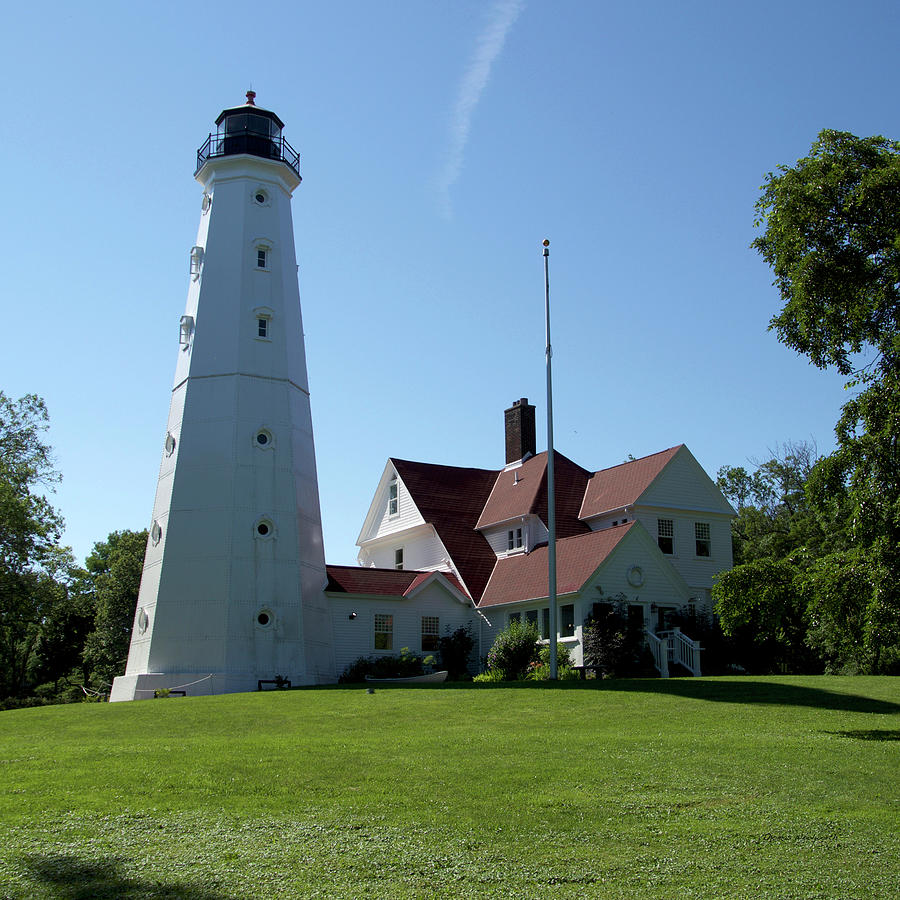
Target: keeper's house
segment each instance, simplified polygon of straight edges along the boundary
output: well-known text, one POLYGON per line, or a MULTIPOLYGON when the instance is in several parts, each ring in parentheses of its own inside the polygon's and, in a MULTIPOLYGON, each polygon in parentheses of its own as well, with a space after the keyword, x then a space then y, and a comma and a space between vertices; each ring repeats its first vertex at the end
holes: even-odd
MULTIPOLYGON (((435 650, 439 636, 467 623, 473 624, 479 656, 485 656, 497 633, 515 618, 535 622, 543 639, 549 640, 547 490, 547 452, 535 453, 535 408, 523 397, 505 411, 506 465, 498 471, 388 459, 358 539, 360 567, 329 566, 326 592, 332 606, 337 673, 360 656, 398 653, 403 646, 418 654, 435 650)), ((575 664, 582 664, 581 625, 599 600, 624 593, 632 616, 639 616, 651 635, 648 639, 662 674, 667 674, 665 642, 680 641, 674 657, 688 661, 688 669, 700 675, 699 656, 682 636, 666 633, 666 614, 683 607, 709 611, 713 575, 732 566, 730 523, 735 511, 684 444, 593 473, 555 452, 557 551, 558 640, 570 646, 575 664)))

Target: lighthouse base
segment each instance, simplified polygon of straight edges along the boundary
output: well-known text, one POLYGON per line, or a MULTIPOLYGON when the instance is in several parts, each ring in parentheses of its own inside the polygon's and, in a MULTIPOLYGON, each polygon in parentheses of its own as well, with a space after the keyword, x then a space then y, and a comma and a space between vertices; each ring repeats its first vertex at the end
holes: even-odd
MULTIPOLYGON (((179 692, 176 696, 201 696, 257 691, 259 679, 275 679, 275 674, 231 673, 213 673, 212 674, 183 673, 149 673, 114 677, 109 702, 152 699, 160 693, 179 692)), ((293 687, 324 682, 302 677, 288 677, 293 687)))

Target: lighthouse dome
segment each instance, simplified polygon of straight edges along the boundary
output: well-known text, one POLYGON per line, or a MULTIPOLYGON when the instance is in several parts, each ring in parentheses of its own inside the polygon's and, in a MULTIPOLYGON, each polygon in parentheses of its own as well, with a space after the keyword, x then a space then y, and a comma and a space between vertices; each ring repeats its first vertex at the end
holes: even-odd
POLYGON ((274 112, 260 108, 255 103, 256 92, 249 90, 245 104, 223 110, 216 119, 217 132, 210 134, 205 144, 197 151, 197 173, 210 158, 245 154, 279 161, 289 165, 299 177, 299 155, 282 136, 283 122, 274 112))

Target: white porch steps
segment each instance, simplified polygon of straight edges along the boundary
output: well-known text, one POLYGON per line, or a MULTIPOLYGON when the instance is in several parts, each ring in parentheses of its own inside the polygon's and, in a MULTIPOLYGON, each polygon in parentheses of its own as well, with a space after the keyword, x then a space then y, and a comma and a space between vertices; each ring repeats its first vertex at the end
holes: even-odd
POLYGON ((654 664, 661 677, 666 678, 670 676, 670 665, 677 663, 689 671, 693 676, 697 677, 701 676, 700 654, 701 648, 699 643, 685 636, 677 626, 672 629, 655 633, 645 631, 646 642, 653 656, 654 664))

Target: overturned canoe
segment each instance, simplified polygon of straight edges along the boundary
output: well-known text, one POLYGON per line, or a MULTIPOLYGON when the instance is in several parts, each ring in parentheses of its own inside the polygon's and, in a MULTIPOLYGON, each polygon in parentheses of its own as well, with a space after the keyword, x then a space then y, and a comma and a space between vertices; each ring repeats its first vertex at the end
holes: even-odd
POLYGON ((401 677, 397 677, 377 678, 369 675, 365 676, 366 682, 388 684, 434 683, 444 682, 448 675, 448 671, 444 670, 436 672, 420 675, 401 677))

